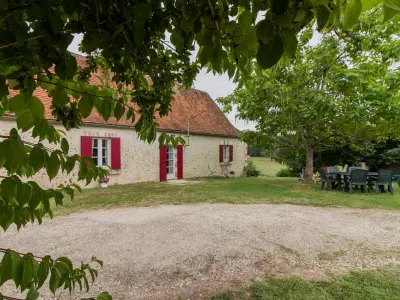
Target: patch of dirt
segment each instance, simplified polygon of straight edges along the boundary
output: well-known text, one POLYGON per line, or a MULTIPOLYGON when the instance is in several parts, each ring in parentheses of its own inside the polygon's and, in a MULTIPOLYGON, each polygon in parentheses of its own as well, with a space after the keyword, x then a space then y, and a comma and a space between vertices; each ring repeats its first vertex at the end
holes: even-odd
MULTIPOLYGON (((309 279, 321 280, 333 275, 340 275, 354 269, 369 269, 388 265, 395 266, 400 265, 400 212, 380 210, 360 210, 340 208, 323 208, 287 205, 250 205, 203 204, 189 205, 114 209, 81 213, 45 221, 41 226, 29 225, 18 233, 15 228, 0 234, 0 247, 14 249, 20 252, 32 252, 37 255, 69 256, 76 262, 87 261, 94 255, 103 260, 105 264, 89 295, 93 295, 105 290, 109 291, 116 300, 150 299, 200 299, 232 289, 239 289, 268 276, 281 277, 294 275, 309 279)), ((55 298, 51 295, 42 293, 41 299, 70 299, 67 293, 57 294, 55 298)), ((20 296, 8 285, 0 292, 12 296, 20 296)), ((71 299, 88 294, 76 292, 71 299)))

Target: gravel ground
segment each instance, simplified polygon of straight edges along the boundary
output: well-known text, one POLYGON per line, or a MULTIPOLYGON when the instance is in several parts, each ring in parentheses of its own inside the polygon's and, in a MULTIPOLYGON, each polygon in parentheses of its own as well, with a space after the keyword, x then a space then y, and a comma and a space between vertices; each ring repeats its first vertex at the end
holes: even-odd
MULTIPOLYGON (((372 268, 385 265, 398 265, 400 261, 400 212, 377 210, 358 210, 342 208, 325 208, 285 205, 246 205, 203 204, 199 205, 164 206, 140 208, 126 208, 87 212, 44 221, 42 225, 29 225, 18 233, 13 229, 0 234, 0 247, 12 248, 22 252, 30 251, 38 255, 50 254, 54 256, 67 255, 77 262, 89 260, 92 254, 105 261, 105 265, 91 291, 92 295, 100 291, 108 290, 116 299, 177 299, 179 295, 184 299, 198 299, 230 289, 240 288, 268 276, 279 276, 298 275, 308 279, 324 279, 329 276, 342 274, 349 270, 357 268, 372 268)), ((60 293, 55 297, 43 294, 41 299, 70 299, 69 295, 60 293)), ((17 296, 10 285, 3 288, 2 293, 17 296)))

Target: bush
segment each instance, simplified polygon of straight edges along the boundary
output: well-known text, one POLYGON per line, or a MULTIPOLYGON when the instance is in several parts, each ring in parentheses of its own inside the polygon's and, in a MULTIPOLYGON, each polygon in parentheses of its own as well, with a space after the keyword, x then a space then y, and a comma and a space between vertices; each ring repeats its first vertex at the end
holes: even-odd
POLYGON ((247 177, 258 177, 260 175, 261 171, 257 169, 253 161, 248 161, 247 172, 247 177))
POLYGON ((276 173, 276 177, 293 177, 293 172, 288 168, 284 168, 282 169, 276 173))

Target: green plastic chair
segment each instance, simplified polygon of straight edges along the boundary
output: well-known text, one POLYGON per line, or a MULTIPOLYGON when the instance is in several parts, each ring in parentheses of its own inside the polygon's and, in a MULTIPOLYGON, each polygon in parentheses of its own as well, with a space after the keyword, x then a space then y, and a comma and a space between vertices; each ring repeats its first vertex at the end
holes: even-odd
POLYGON ((353 185, 357 186, 361 186, 362 191, 365 193, 367 193, 367 179, 368 171, 360 169, 353 169, 350 174, 350 177, 348 183, 349 192, 351 195, 352 191, 352 187, 353 185))
POLYGON ((326 174, 324 170, 324 169, 321 168, 319 171, 319 172, 321 179, 321 190, 325 189, 324 188, 325 183, 327 184, 326 189, 327 190, 329 190, 333 183, 334 185, 335 181, 331 176, 326 174))
POLYGON ((380 190, 380 188, 381 186, 383 190, 386 184, 390 193, 393 194, 393 188, 392 184, 393 180, 393 170, 380 170, 378 173, 377 178, 375 184, 376 194, 379 194, 380 190))

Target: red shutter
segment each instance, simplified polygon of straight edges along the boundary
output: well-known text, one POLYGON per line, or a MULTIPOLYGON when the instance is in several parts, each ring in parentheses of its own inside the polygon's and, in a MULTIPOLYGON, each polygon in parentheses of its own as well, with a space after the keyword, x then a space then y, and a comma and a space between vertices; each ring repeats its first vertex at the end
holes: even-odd
POLYGON ((220 145, 219 148, 219 161, 222 162, 223 162, 223 157, 224 145, 220 145))
POLYGON ((177 179, 182 179, 183 177, 183 145, 178 145, 177 148, 177 179))
POLYGON ((88 136, 81 136, 81 157, 92 157, 92 137, 88 136))
POLYGON ((160 149, 160 181, 166 181, 167 179, 166 162, 166 145, 163 145, 160 149))
POLYGON ((111 138, 111 169, 116 170, 120 170, 121 168, 121 142, 120 137, 114 137, 116 138, 111 138))
POLYGON ((232 162, 233 160, 233 145, 229 145, 229 162, 232 162))

